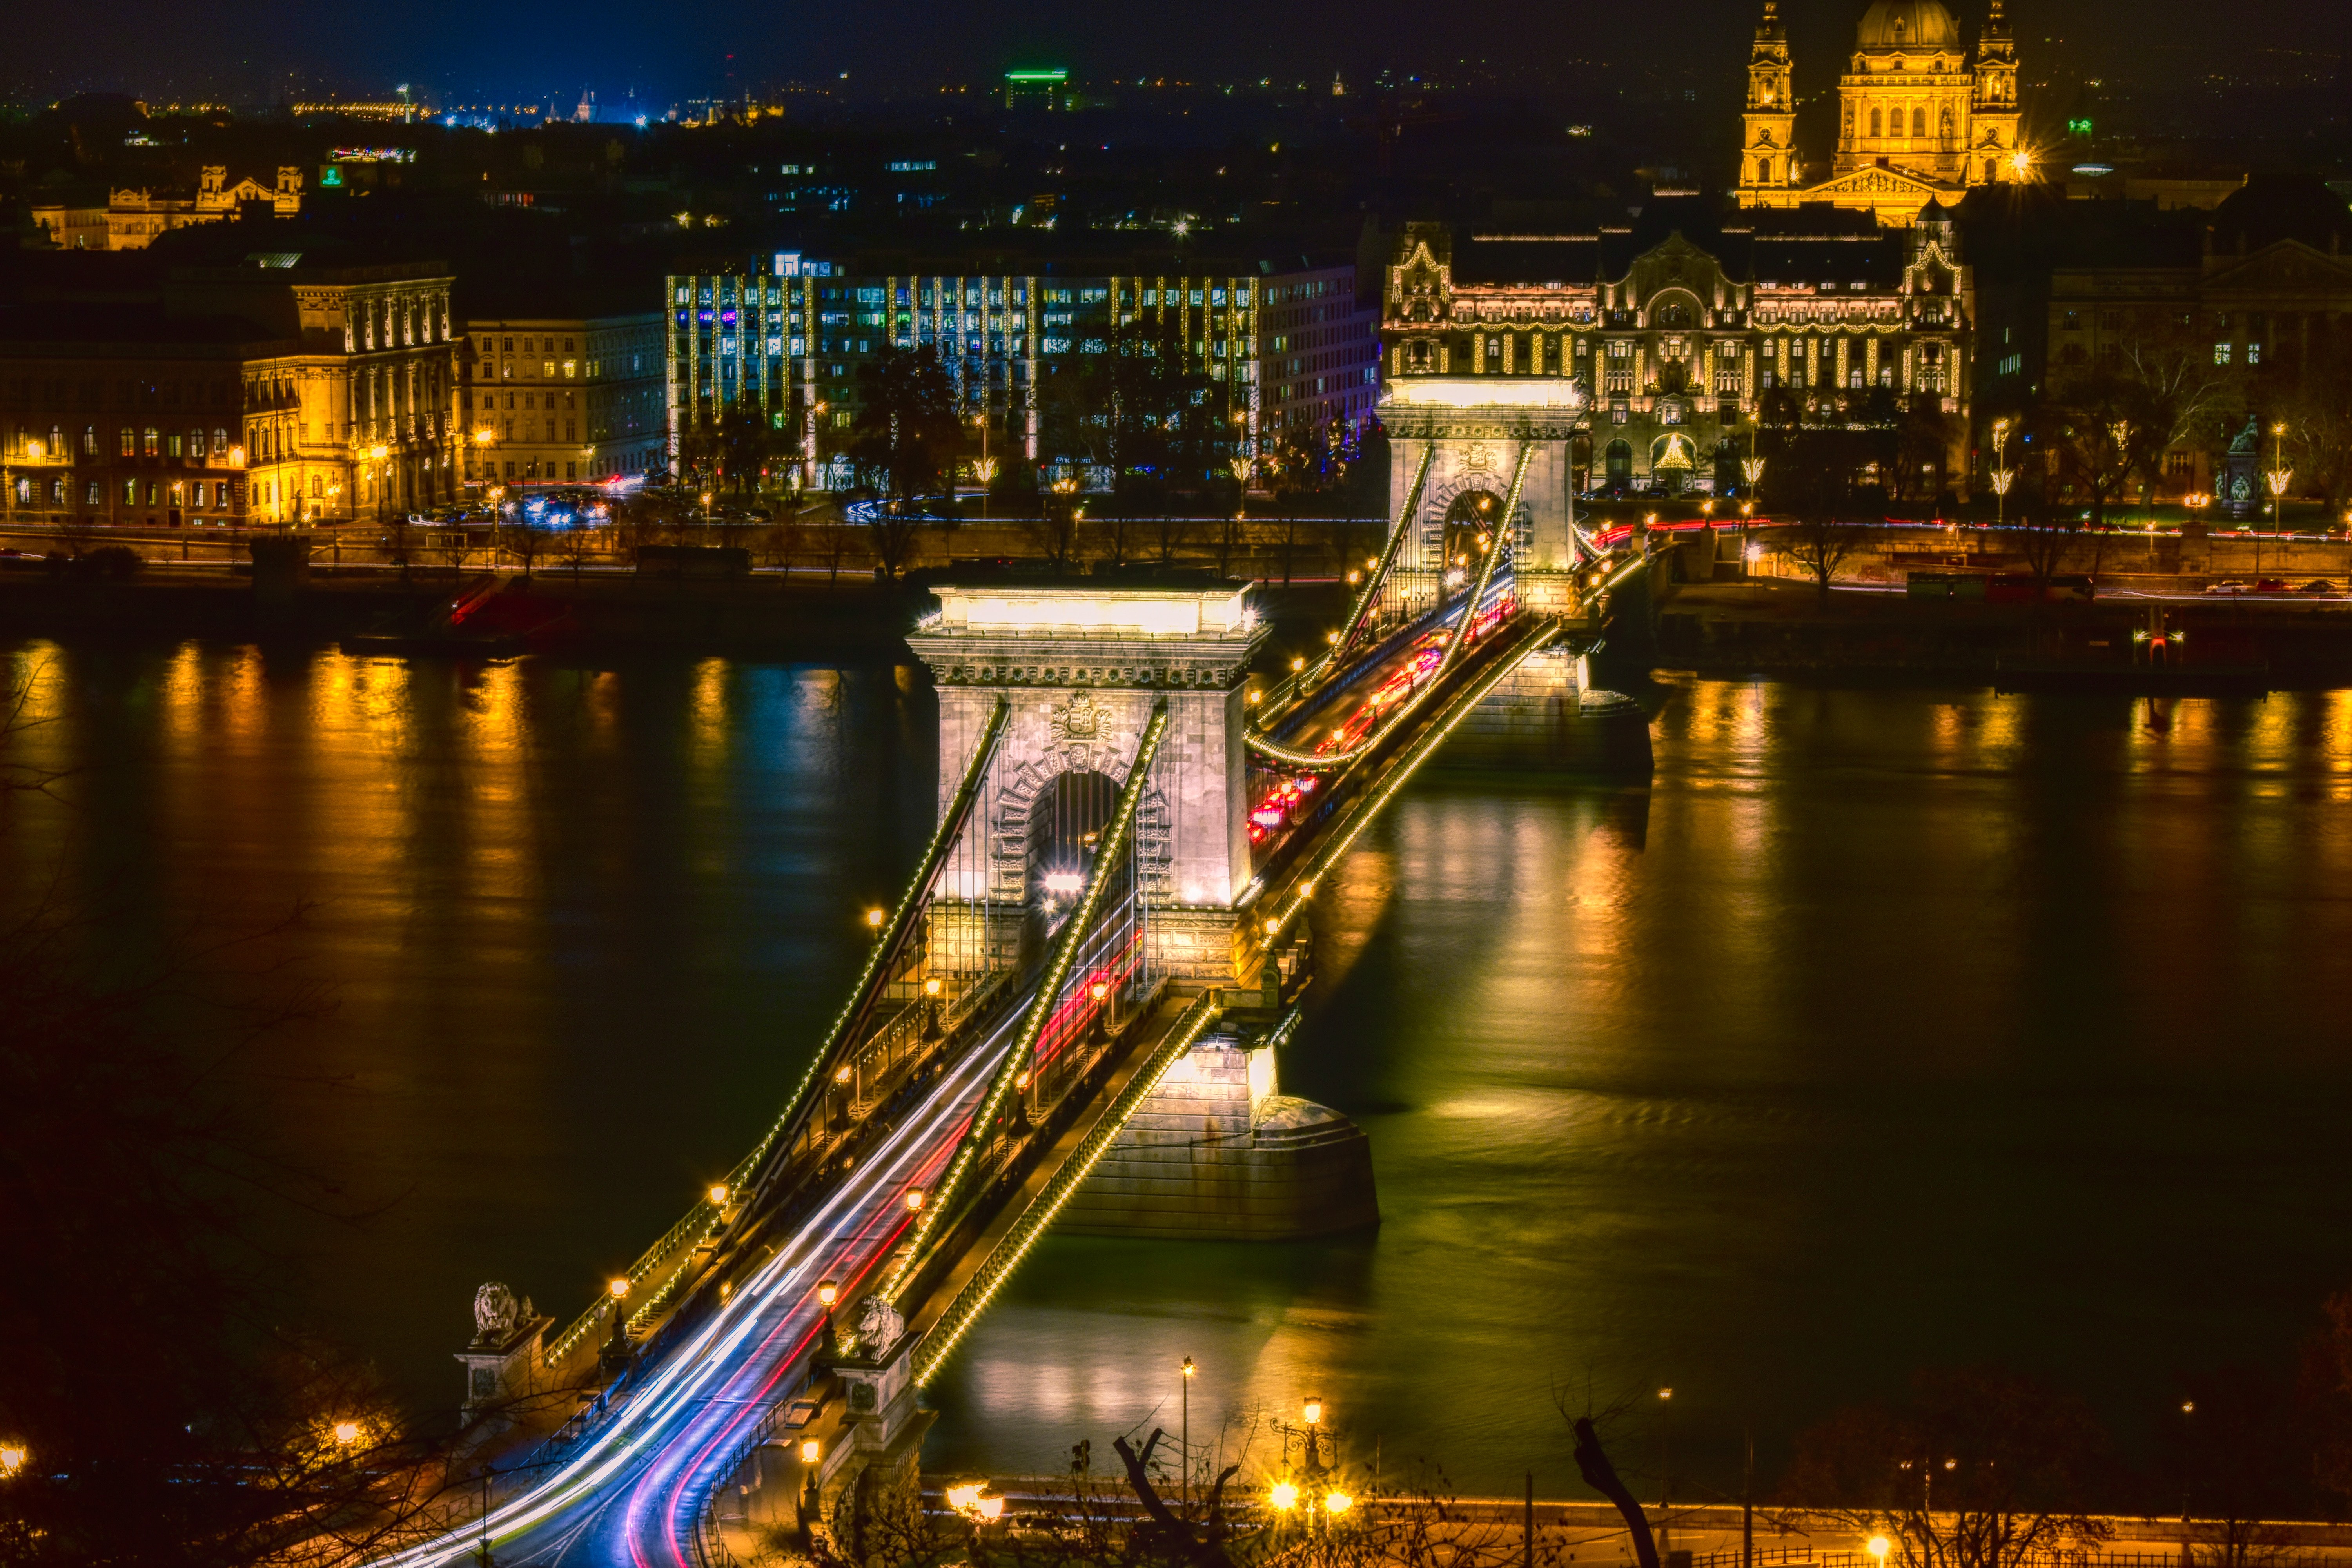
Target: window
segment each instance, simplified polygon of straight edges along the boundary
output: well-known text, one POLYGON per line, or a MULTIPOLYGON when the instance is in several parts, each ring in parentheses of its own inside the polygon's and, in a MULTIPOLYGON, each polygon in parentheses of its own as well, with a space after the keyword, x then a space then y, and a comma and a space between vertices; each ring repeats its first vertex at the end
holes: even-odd
POLYGON ((1881 110, 1874 109, 1871 111, 1869 135, 1875 139, 1882 135, 1883 118, 1881 110))
POLYGON ((2262 344, 2257 342, 2250 342, 2247 347, 2246 363, 2251 365, 2261 363, 2262 344))
POLYGON ((137 479, 124 479, 123 484, 123 500, 125 504, 137 504, 137 479))
POLYGON ((93 479, 87 481, 85 492, 85 505, 94 507, 100 505, 101 500, 100 481, 93 479))
POLYGON ((131 427, 126 426, 120 429, 120 455, 126 458, 136 456, 136 435, 131 427))
POLYGON ((1914 138, 1924 139, 1927 135, 1927 119, 1924 108, 1913 108, 1911 119, 1911 133, 1914 138))
POLYGON ((152 458, 158 455, 161 433, 157 428, 150 426, 145 429, 143 435, 143 455, 152 458))
POLYGON ((2232 345, 2226 342, 2215 342, 2213 350, 2213 363, 2226 365, 2232 362, 2232 345))

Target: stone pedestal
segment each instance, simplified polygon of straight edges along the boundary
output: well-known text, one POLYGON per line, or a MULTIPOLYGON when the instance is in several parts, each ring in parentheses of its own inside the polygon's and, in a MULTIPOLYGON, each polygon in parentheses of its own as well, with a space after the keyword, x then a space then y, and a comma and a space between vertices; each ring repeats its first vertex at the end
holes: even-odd
MULTIPOLYGON (((911 1352, 916 1336, 902 1335, 876 1355, 850 1353, 837 1357, 832 1364, 843 1385, 843 1417, 831 1451, 823 1457, 818 1474, 818 1522, 830 1532, 840 1553, 853 1562, 866 1558, 877 1521, 911 1520, 919 1505, 919 1448, 922 1436, 937 1415, 918 1406, 911 1352)), ((886 1528, 879 1539, 887 1542, 894 1534, 886 1528)))
POLYGON ((466 1367, 467 1391, 460 1413, 468 1425, 487 1416, 497 1421, 518 1402, 541 1391, 541 1368, 544 1333, 554 1320, 545 1315, 527 1314, 508 1331, 480 1334, 456 1357, 466 1367))

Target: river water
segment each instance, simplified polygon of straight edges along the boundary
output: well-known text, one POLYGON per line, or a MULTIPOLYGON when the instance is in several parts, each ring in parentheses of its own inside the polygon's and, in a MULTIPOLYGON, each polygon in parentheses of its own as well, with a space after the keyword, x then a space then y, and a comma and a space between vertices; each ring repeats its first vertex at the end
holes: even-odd
MULTIPOLYGON (((933 1468, 1059 1469, 1076 1441, 1179 1419, 1176 1363, 1193 1357, 1192 1436, 1231 1450, 1318 1394, 1352 1463, 1435 1464, 1462 1490, 1576 1492, 1562 1409, 1627 1405, 1626 1468, 1695 1498, 1735 1487, 1745 1430, 1768 1468, 1793 1431, 1839 1403, 1895 1392, 1913 1367, 1990 1361, 2081 1390, 2127 1444, 2177 1402, 2176 1375, 2231 1362, 2287 1366, 2325 1292, 2351 1283, 2352 691, 2173 702, 1695 681, 1659 688, 1654 785, 1623 791, 1482 774, 1418 784, 1325 888, 1315 919, 1320 974, 1281 1086, 1342 1109, 1370 1130, 1385 1220, 1376 1235, 1300 1246, 1231 1247, 1062 1239, 1043 1246, 934 1389, 933 1468)), ((473 1287, 499 1278, 564 1319, 758 1136, 833 1009, 863 945, 857 911, 894 888, 930 826, 933 704, 913 673, 668 657, 467 667, 235 646, 0 646, 0 670, 33 693, 15 755, 77 771, 0 834, 0 887, 56 876, 124 952, 310 905, 264 948, 335 1010, 257 1045, 247 1085, 293 1154, 334 1171, 368 1218, 304 1234, 316 1310, 424 1400, 454 1404, 473 1287)))

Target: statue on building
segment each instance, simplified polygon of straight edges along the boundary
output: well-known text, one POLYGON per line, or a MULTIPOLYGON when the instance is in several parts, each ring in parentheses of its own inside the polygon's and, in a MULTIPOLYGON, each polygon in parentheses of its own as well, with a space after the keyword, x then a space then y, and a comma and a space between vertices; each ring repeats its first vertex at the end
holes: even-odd
POLYGON ((903 1317, 891 1303, 878 1295, 869 1295, 860 1302, 856 1322, 856 1339, 858 1353, 869 1360, 879 1361, 905 1333, 903 1317))
POLYGON ((484 1283, 478 1289, 473 1304, 477 1343, 487 1344, 499 1342, 509 1337, 528 1315, 525 1306, 504 1283, 492 1281, 484 1283))

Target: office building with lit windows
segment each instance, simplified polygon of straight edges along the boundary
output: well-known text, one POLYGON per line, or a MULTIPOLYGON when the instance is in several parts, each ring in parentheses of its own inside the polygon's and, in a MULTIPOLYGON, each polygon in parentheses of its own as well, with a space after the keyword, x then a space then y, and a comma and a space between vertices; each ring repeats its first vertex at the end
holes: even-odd
POLYGON ((808 449, 825 452, 828 433, 846 433, 860 404, 859 369, 890 347, 937 349, 971 411, 986 410, 1005 454, 1041 460, 1042 396, 1051 378, 1109 351, 1112 332, 1141 323, 1183 345, 1188 369, 1206 374, 1222 413, 1261 447, 1285 431, 1313 431, 1328 438, 1336 425, 1358 428, 1373 416, 1380 353, 1378 305, 1360 301, 1354 264, 1277 271, 1269 266, 1184 271, 1078 272, 1035 265, 1022 271, 875 273, 786 251, 739 268, 668 277, 666 378, 671 440, 721 419, 734 407, 758 408, 779 430, 796 423, 808 449))

